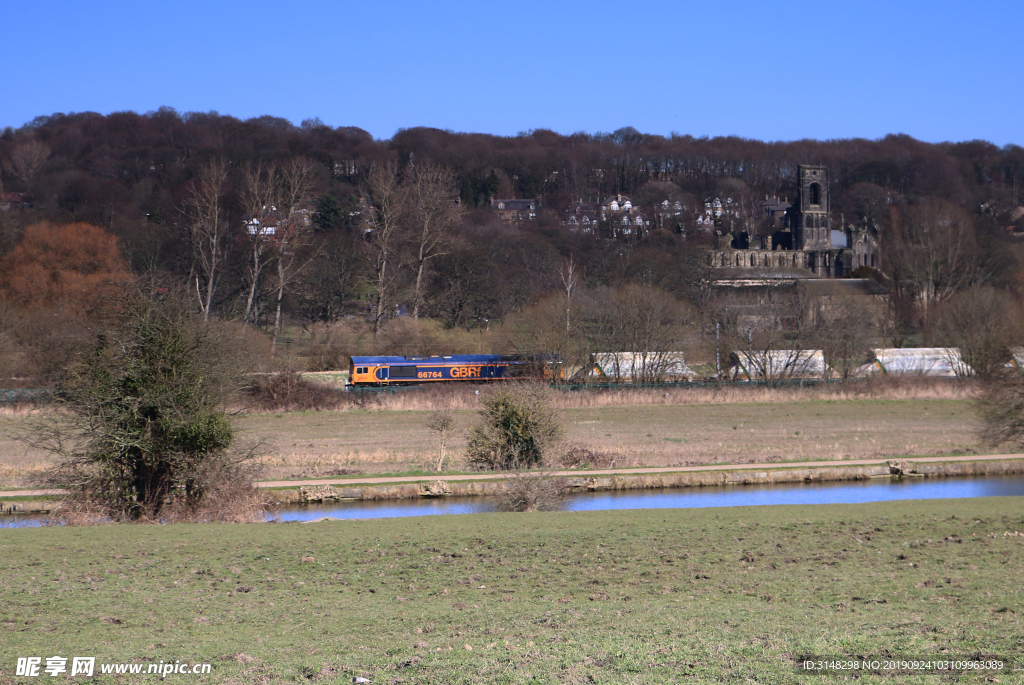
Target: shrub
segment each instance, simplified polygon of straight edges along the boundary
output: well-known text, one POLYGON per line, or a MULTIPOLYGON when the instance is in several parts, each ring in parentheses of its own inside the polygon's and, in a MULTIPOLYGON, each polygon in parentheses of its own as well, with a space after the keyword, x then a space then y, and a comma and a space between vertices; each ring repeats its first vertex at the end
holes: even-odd
POLYGON ((568 489, 564 479, 546 477, 546 474, 530 474, 518 473, 503 482, 502 487, 498 494, 498 507, 501 511, 512 512, 539 511, 558 511, 565 508, 568 489))
POLYGON ((482 399, 481 423, 469 430, 467 460, 472 467, 500 470, 527 468, 541 465, 546 455, 555 449, 564 432, 560 417, 552 406, 548 388, 531 384, 518 384, 499 388, 482 399))
POLYGON ((614 465, 614 459, 609 455, 605 453, 595 451, 579 445, 574 445, 561 452, 557 460, 557 466, 564 468, 591 468, 595 469, 608 468, 614 465))
POLYGON ((182 301, 172 297, 149 299, 137 293, 126 297, 115 323, 87 350, 82 351, 57 384, 56 403, 67 411, 53 413, 33 429, 31 442, 64 458, 63 463, 49 474, 50 485, 67 488, 71 497, 106 512, 111 519, 162 520, 176 503, 194 509, 202 505, 214 482, 219 483, 252 453, 233 447, 233 430, 224 408, 237 389, 241 370, 230 350, 206 326, 194 318, 182 301))
POLYGON ((301 378, 300 374, 294 371, 284 371, 256 376, 247 389, 247 403, 250 408, 259 411, 324 410, 335 409, 347 400, 343 392, 301 378))
POLYGON ((1006 369, 987 380, 984 384, 977 403, 978 412, 981 419, 980 437, 983 442, 994 447, 1002 445, 1009 445, 1016 449, 1024 446, 1024 375, 1015 369, 1006 369))

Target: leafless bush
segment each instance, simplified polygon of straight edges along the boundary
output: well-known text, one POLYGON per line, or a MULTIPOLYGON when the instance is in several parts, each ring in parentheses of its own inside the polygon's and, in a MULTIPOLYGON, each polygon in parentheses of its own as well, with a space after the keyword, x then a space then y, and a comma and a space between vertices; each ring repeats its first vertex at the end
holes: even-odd
POLYGON ((1024 447, 1024 374, 1015 369, 1007 369, 989 379, 984 385, 977 405, 982 424, 979 437, 985 443, 994 447, 1002 445, 1010 445, 1016 448, 1024 447))
POLYGON ((45 518, 41 519, 44 525, 87 526, 102 525, 116 520, 108 509, 97 501, 78 496, 65 496, 61 500, 45 518))
POLYGON ((284 371, 276 373, 254 376, 245 396, 248 408, 259 411, 329 410, 338 408, 350 401, 342 391, 324 386, 304 379, 296 371, 284 371))
POLYGON ((310 348, 303 356, 306 370, 311 371, 328 371, 344 369, 348 363, 348 355, 341 349, 337 347, 333 347, 326 343, 324 344, 314 344, 310 348))
POLYGON ((526 472, 517 470, 515 474, 503 481, 501 490, 497 496, 499 510, 507 512, 546 511, 559 511, 565 508, 569 491, 565 479, 550 477, 546 472, 526 472))
POLYGON ((47 524, 83 526, 117 522, 162 523, 202 522, 227 522, 240 523, 261 521, 270 503, 270 497, 253 485, 261 476, 262 464, 246 459, 238 459, 236 455, 223 454, 199 464, 191 475, 189 492, 177 489, 168 496, 168 500, 136 517, 128 516, 122 507, 112 506, 110 500, 103 498, 82 484, 98 481, 87 466, 64 464, 50 471, 38 485, 49 487, 65 488, 68 492, 47 518, 47 524))
POLYGON ((614 458, 605 453, 599 452, 577 445, 573 445, 561 453, 555 460, 559 467, 571 469, 578 468, 592 468, 596 469, 609 468, 614 465, 614 458))
POLYGON ((163 512, 162 518, 166 523, 189 522, 218 522, 241 523, 262 521, 270 502, 270 496, 253 485, 260 476, 263 467, 257 462, 246 461, 239 463, 223 458, 204 462, 195 475, 195 485, 202 497, 176 497, 172 505, 163 512))

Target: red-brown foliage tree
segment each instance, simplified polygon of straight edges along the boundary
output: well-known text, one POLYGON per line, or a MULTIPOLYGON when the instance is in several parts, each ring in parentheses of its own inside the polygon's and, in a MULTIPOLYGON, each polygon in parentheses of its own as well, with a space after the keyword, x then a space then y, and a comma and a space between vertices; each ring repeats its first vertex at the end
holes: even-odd
POLYGON ((85 223, 56 225, 45 222, 27 227, 19 244, 0 260, 0 297, 20 308, 31 309, 41 308, 54 309, 74 315, 88 315, 110 297, 118 285, 128 282, 132 277, 115 237, 99 227, 85 223))

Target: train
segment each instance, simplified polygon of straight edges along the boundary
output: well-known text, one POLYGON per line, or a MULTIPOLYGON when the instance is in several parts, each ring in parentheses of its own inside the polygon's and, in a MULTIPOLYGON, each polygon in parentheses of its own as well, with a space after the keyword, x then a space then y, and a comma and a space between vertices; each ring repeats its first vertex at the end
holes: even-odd
POLYGON ((560 360, 553 356, 527 357, 516 355, 486 354, 468 355, 422 356, 351 356, 347 387, 363 387, 445 382, 481 383, 522 379, 546 379, 561 378, 560 360))

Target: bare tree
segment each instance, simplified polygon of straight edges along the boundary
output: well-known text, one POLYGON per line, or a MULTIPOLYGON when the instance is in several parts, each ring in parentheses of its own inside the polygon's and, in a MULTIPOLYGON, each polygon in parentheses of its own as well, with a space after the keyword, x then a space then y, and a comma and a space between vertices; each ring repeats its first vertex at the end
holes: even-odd
POLYGON ((812 341, 822 351, 825 363, 843 380, 849 379, 861 364, 867 360, 875 335, 875 325, 878 307, 871 306, 865 299, 846 295, 840 295, 815 302, 812 341))
POLYGON ((371 205, 368 218, 370 230, 365 244, 371 269, 370 281, 377 291, 377 302, 373 323, 374 337, 378 336, 387 312, 399 274, 401 226, 406 214, 408 203, 408 189, 400 181, 397 165, 391 162, 376 166, 371 170, 367 183, 366 190, 371 205))
POLYGON ((260 291, 264 271, 268 265, 274 237, 280 226, 280 214, 275 203, 277 199, 277 165, 272 163, 265 165, 259 161, 255 166, 249 165, 243 169, 242 187, 240 192, 244 209, 248 244, 247 270, 248 290, 243 321, 250 325, 255 325, 258 318, 260 291))
POLYGON ((282 305, 285 289, 295 278, 317 255, 317 250, 313 248, 314 236, 309 217, 299 218, 296 214, 297 205, 307 201, 314 195, 315 186, 314 163, 306 157, 297 157, 281 169, 279 187, 280 198, 278 209, 287 216, 284 230, 279 233, 272 245, 277 268, 275 288, 277 293, 276 308, 272 348, 276 350, 276 343, 282 327, 282 305))
POLYGON ((979 282, 982 278, 981 259, 971 218, 960 208, 946 201, 933 198, 927 198, 909 207, 891 207, 888 219, 883 225, 881 238, 885 256, 884 265, 896 291, 911 290, 914 297, 919 301, 924 319, 928 318, 929 308, 942 302, 955 293, 979 282))
POLYGON ((565 295, 566 333, 567 337, 571 335, 572 327, 571 315, 572 311, 573 297, 579 284, 580 276, 579 270, 574 258, 570 255, 559 269, 559 273, 564 289, 565 295))
POLYGON ((428 261, 446 253, 451 239, 451 231, 458 223, 463 213, 463 207, 456 202, 458 191, 455 175, 450 169, 429 163, 421 163, 416 166, 409 181, 410 216, 412 228, 410 232, 416 249, 416 272, 413 317, 418 319, 422 300, 423 278, 428 261))
POLYGON ((591 353, 584 327, 583 304, 580 297, 567 298, 565 293, 556 293, 528 307, 511 317, 505 329, 508 333, 508 343, 521 356, 547 366, 547 375, 555 379, 560 378, 562 368, 568 373, 574 368, 586 363, 591 353))
POLYGON ((277 297, 277 307, 274 326, 275 340, 280 328, 281 306, 285 288, 310 260, 301 248, 308 246, 312 230, 293 215, 297 205, 309 200, 315 192, 315 164, 307 158, 297 157, 285 165, 258 163, 243 170, 242 202, 247 212, 246 224, 249 244, 249 255, 247 261, 248 289, 244 320, 247 324, 255 324, 258 314, 264 275, 270 264, 277 260, 277 277, 273 288, 277 297))
POLYGON ((186 192, 185 199, 180 209, 186 220, 189 240, 193 255, 194 265, 193 270, 198 269, 199 273, 195 274, 196 293, 204 319, 208 321, 221 264, 225 258, 227 249, 226 237, 229 229, 222 200, 222 189, 227 179, 227 167, 222 159, 215 159, 204 164, 186 192))
POLYGON ((811 305, 806 295, 799 292, 792 283, 767 278, 757 293, 752 294, 749 301, 739 300, 720 305, 724 336, 734 351, 730 357, 730 365, 751 379, 762 381, 770 388, 779 382, 816 372, 814 354, 806 348, 813 342, 811 320, 811 305))
POLYGON ((886 295, 879 319, 879 328, 882 335, 892 346, 898 348, 903 347, 912 333, 919 320, 917 303, 911 289, 905 284, 893 280, 890 292, 886 295))
POLYGON ((957 294, 936 309, 927 329, 927 337, 933 344, 959 349, 960 360, 981 377, 987 379, 997 376, 1012 357, 1012 348, 1020 346, 1024 329, 1020 304, 1011 294, 990 288, 973 288, 957 294))
POLYGON ((446 458, 446 450, 455 428, 456 423, 454 415, 449 408, 443 408, 432 413, 428 419, 427 427, 434 431, 438 434, 438 456, 435 465, 435 471, 441 472, 446 458))
POLYGON ((605 374, 617 381, 629 379, 632 383, 656 383, 664 381, 673 368, 677 368, 683 362, 679 351, 682 347, 694 321, 694 312, 688 305, 656 286, 644 284, 630 284, 617 289, 594 292, 590 303, 586 328, 591 334, 590 346, 592 350, 609 354, 609 368, 604 370, 605 374))
POLYGON ((30 187, 35 177, 42 169, 50 154, 49 148, 43 143, 36 140, 29 140, 18 144, 13 148, 9 160, 4 163, 4 167, 7 172, 22 182, 27 191, 30 187))

